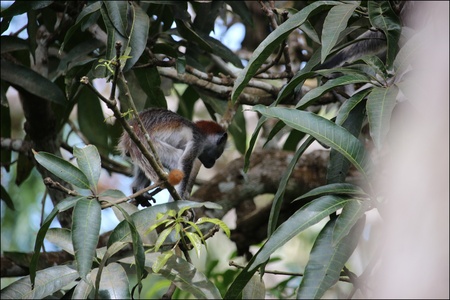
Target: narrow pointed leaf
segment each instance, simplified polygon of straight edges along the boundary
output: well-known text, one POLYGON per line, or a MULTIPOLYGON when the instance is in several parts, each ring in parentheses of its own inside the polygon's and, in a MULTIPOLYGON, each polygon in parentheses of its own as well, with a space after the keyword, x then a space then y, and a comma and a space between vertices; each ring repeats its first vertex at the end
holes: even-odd
POLYGON ((360 102, 364 100, 371 90, 372 89, 365 89, 354 94, 342 104, 336 117, 336 124, 341 125, 343 124, 349 115, 349 114, 360 102))
POLYGON ((53 174, 69 183, 81 188, 86 189, 90 189, 89 181, 84 173, 79 169, 67 161, 55 155, 43 151, 37 152, 33 151, 36 161, 53 174))
POLYGON ((370 134, 377 149, 380 151, 382 147, 389 130, 392 112, 396 104, 396 99, 398 92, 398 88, 394 85, 386 88, 374 87, 370 94, 368 96, 367 105, 366 105, 369 124, 370 126, 370 134))
POLYGON ((310 258, 305 268, 305 272, 297 293, 297 299, 320 299, 328 289, 336 283, 339 279, 341 271, 350 256, 356 247, 363 228, 364 228, 365 218, 363 218, 355 225, 347 236, 340 241, 340 243, 333 247, 332 242, 332 235, 336 219, 330 220, 325 226, 319 234, 314 244, 310 254, 310 258))
POLYGON ((77 159, 77 163, 82 172, 85 174, 89 181, 91 188, 95 191, 97 191, 97 186, 98 180, 100 176, 101 170, 101 159, 96 147, 92 145, 88 145, 82 148, 74 147, 73 152, 74 155, 77 159))
POLYGON ((321 6, 326 5, 336 5, 340 3, 336 1, 317 1, 314 2, 295 14, 269 34, 265 40, 256 48, 250 61, 237 78, 234 85, 231 97, 233 103, 237 100, 244 88, 260 67, 270 55, 292 31, 304 23, 307 19, 310 13, 321 6))
POLYGON ((322 42, 321 63, 323 63, 331 50, 335 45, 338 40, 340 34, 346 27, 349 19, 353 13, 355 9, 359 6, 360 2, 359 1, 355 1, 351 3, 344 3, 340 5, 335 6, 331 8, 325 20, 323 25, 322 36, 322 42))
POLYGON ((314 200, 301 208, 297 211, 287 220, 279 226, 268 240, 262 247, 260 251, 256 256, 254 261, 249 268, 250 271, 268 260, 271 254, 302 231, 317 223, 345 205, 350 199, 332 195, 328 195, 314 200))
POLYGON ((346 237, 357 222, 365 213, 370 207, 370 201, 366 200, 354 199, 353 201, 349 201, 343 208, 341 212, 338 217, 333 230, 332 239, 332 243, 333 247, 337 246, 344 237, 346 237))
POLYGON ((33 290, 30 280, 28 276, 22 278, 1 290, 0 299, 42 299, 53 294, 54 292, 58 291, 78 278, 79 276, 77 271, 71 267, 62 265, 63 266, 55 266, 37 272, 35 284, 33 290))
POLYGON ((305 108, 310 105, 313 101, 317 99, 326 92, 336 87, 350 84, 361 83, 366 83, 371 81, 366 75, 360 74, 355 74, 353 75, 345 75, 338 78, 327 81, 324 85, 317 87, 313 89, 303 96, 299 102, 296 106, 296 108, 305 108))
POLYGON ((131 27, 130 32, 129 43, 127 46, 131 48, 130 54, 131 58, 127 59, 126 63, 123 70, 124 72, 130 69, 138 60, 142 54, 145 49, 148 38, 149 27, 150 25, 150 20, 146 12, 138 5, 134 5, 130 4, 129 9, 132 15, 132 22, 127 26, 131 27))
POLYGON ((364 176, 368 176, 370 160, 368 154, 359 140, 342 127, 326 119, 309 112, 301 111, 293 109, 277 107, 275 108, 266 107, 259 105, 253 108, 253 110, 257 111, 268 117, 273 117, 279 119, 291 127, 297 130, 302 131, 311 135, 319 141, 343 154, 364 176))
POLYGON ((318 187, 306 193, 292 201, 295 201, 309 197, 318 196, 320 196, 326 194, 336 194, 359 195, 364 195, 365 193, 360 187, 353 184, 347 183, 331 183, 333 184, 329 184, 322 186, 318 187))
POLYGON ((76 203, 73 214, 72 239, 75 254, 75 258, 77 262, 77 268, 79 273, 82 278, 86 278, 86 276, 91 270, 92 263, 95 256, 95 251, 98 241, 101 222, 101 208, 99 203, 95 199, 93 200, 82 199, 76 203))

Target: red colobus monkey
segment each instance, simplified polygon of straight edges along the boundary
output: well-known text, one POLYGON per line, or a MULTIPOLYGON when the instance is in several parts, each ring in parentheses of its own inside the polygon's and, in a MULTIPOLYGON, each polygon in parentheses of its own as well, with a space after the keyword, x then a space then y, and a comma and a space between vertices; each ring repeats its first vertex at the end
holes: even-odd
MULTIPOLYGON (((153 108, 144 111, 139 114, 141 120, 150 137, 156 152, 162 164, 169 172, 175 169, 181 170, 184 174, 184 176, 180 183, 176 186, 176 190, 183 199, 188 198, 198 170, 193 171, 194 162, 198 158, 203 165, 207 168, 211 168, 222 154, 224 150, 227 138, 227 133, 220 125, 212 121, 199 121, 194 123, 179 115, 166 109, 153 108)), ((133 191, 139 190, 149 185, 151 181, 156 182, 159 178, 148 161, 130 138, 125 131, 120 140, 118 147, 124 156, 130 156, 135 165, 136 175, 133 185, 133 191)), ((145 140, 143 131, 142 133, 137 125, 136 120, 131 120, 130 124, 137 135, 141 140, 145 140)), ((142 204, 142 199, 136 200, 142 204)))

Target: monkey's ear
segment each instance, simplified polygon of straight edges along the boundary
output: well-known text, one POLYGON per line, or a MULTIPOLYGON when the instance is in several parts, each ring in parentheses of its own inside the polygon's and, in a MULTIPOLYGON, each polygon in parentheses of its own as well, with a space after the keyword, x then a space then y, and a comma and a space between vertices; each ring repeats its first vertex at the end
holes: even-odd
POLYGON ((220 145, 226 142, 228 134, 227 136, 227 132, 224 132, 217 141, 217 145, 220 145))

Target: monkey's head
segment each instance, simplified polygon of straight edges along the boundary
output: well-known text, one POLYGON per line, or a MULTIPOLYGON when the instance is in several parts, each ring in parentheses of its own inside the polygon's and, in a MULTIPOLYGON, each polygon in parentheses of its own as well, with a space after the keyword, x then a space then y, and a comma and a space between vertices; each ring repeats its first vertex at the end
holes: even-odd
POLYGON ((198 158, 207 169, 213 167, 216 161, 222 154, 225 148, 226 143, 227 139, 227 132, 218 124, 212 121, 199 121, 194 124, 204 136, 204 143, 203 150, 198 158))

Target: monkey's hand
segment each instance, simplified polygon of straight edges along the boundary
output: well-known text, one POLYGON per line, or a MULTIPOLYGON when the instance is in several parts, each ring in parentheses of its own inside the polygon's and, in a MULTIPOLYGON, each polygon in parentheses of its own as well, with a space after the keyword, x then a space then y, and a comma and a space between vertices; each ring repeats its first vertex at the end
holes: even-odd
MULTIPOLYGON (((131 202, 133 203, 133 201, 136 206, 140 205, 144 207, 147 207, 152 206, 151 202, 156 203, 156 201, 153 196, 162 190, 159 188, 158 188, 151 193, 145 193, 138 196, 134 198, 135 199, 131 202)), ((138 189, 134 188, 133 188, 133 193, 136 193, 138 189)))

